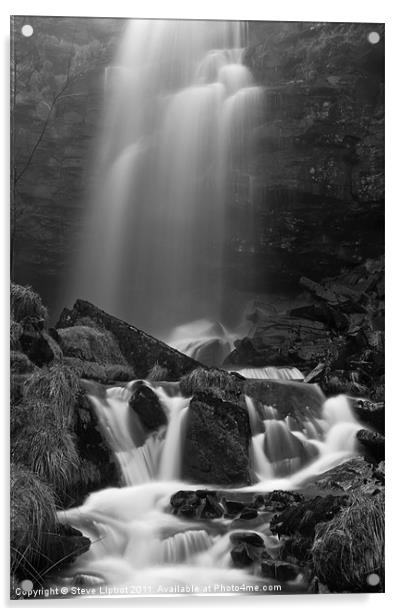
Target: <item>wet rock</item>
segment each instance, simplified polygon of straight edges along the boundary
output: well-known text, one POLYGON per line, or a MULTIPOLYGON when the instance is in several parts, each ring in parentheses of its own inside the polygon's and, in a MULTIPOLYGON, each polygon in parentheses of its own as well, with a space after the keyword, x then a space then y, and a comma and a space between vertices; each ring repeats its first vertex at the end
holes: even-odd
POLYGON ((43 323, 34 318, 26 317, 22 323, 23 331, 20 337, 20 343, 22 351, 26 354, 33 363, 40 367, 54 360, 59 360, 62 356, 62 352, 60 348, 53 338, 44 330, 43 323))
POLYGON ((241 502, 237 501, 225 500, 224 503, 226 511, 229 516, 235 516, 242 512, 242 511, 245 507, 245 504, 241 502))
POLYGON ((303 489, 333 490, 352 493, 356 490, 364 492, 374 492, 378 486, 376 480, 373 475, 374 467, 362 457, 355 457, 333 468, 314 479, 312 479, 304 484, 303 489))
POLYGON ((149 431, 156 430, 161 426, 167 424, 167 418, 158 397, 153 390, 148 387, 145 384, 141 383, 135 387, 129 402, 130 409, 138 416, 143 426, 149 430, 149 431))
POLYGON ((287 562, 276 560, 270 559, 266 559, 261 561, 261 572, 264 577, 269 578, 276 580, 280 582, 286 582, 294 580, 298 575, 301 571, 301 568, 294 564, 287 562))
POLYGON ((69 488, 69 502, 64 506, 75 506, 81 503, 89 493, 109 487, 121 486, 121 473, 113 452, 109 446, 98 420, 95 412, 84 390, 81 390, 78 395, 74 411, 74 418, 73 429, 75 436, 77 450, 82 462, 82 467, 85 472, 81 473, 80 481, 69 488))
POLYGON ((254 532, 243 532, 237 531, 239 532, 232 532, 230 535, 230 540, 233 545, 236 545, 242 543, 246 543, 255 547, 264 547, 264 541, 262 537, 258 534, 254 532))
POLYGON ((108 314, 87 301, 77 299, 72 310, 64 308, 56 328, 66 328, 80 324, 89 318, 99 327, 108 331, 114 336, 125 359, 133 369, 138 378, 145 378, 154 365, 158 362, 168 370, 169 379, 175 380, 199 366, 198 362, 186 356, 146 333, 127 323, 108 314))
POLYGON ((367 399, 348 397, 349 401, 358 420, 374 430, 383 434, 385 426, 385 407, 384 402, 373 402, 367 399))
POLYGON ((383 461, 385 456, 385 438, 380 434, 376 432, 372 432, 368 430, 360 430, 356 435, 356 439, 362 446, 362 448, 365 453, 367 459, 377 462, 383 461))
POLYGON ((238 568, 242 568, 250 566, 253 562, 252 554, 249 553, 248 546, 244 544, 240 544, 233 547, 230 553, 234 566, 238 568))
POLYGON ((203 392, 198 392, 192 397, 187 416, 186 431, 183 450, 183 478, 193 482, 232 487, 250 484, 249 465, 249 458, 250 430, 248 414, 245 409, 221 398, 219 394, 211 390, 203 392))
POLYGON ((326 496, 317 496, 314 498, 302 501, 289 507, 273 517, 270 526, 272 533, 282 536, 283 535, 290 536, 298 533, 304 536, 313 537, 316 525, 321 522, 329 521, 341 508, 348 500, 348 496, 336 496, 330 494, 326 496))
POLYGON ((303 495, 297 492, 289 492, 281 490, 276 490, 265 496, 264 500, 266 509, 273 511, 278 512, 282 511, 286 509, 290 506, 303 501, 304 499, 303 495))
POLYGON ((258 517, 258 512, 256 509, 247 507, 242 511, 240 515, 240 519, 249 520, 254 519, 258 517))
POLYGON ((217 497, 216 492, 204 490, 198 490, 196 491, 179 491, 171 497, 170 502, 173 509, 173 513, 185 517, 199 519, 214 519, 221 518, 224 513, 224 508, 217 497))
POLYGON ((38 564, 40 569, 54 572, 65 567, 68 564, 72 562, 79 556, 89 550, 91 543, 90 539, 86 537, 78 530, 70 526, 58 526, 56 531, 47 536, 44 546, 44 552, 40 558, 44 560, 38 564), (49 562, 54 564, 49 566, 49 562))

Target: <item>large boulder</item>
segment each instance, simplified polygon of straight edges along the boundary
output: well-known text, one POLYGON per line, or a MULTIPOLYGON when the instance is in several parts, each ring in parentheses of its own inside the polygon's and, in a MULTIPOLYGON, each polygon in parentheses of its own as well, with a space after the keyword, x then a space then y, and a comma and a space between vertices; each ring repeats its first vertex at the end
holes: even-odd
POLYGON ((183 478, 192 481, 211 485, 230 486, 242 486, 250 483, 249 464, 249 447, 251 434, 248 415, 245 409, 223 399, 217 391, 208 390, 195 393, 189 405, 183 455, 183 478))
POLYGON ((77 299, 72 310, 65 308, 62 313, 56 328, 69 328, 73 326, 85 324, 89 318, 98 327, 111 333, 117 342, 122 354, 127 362, 133 369, 138 378, 145 378, 149 372, 156 363, 168 369, 168 376, 170 380, 175 380, 199 366, 199 363, 135 327, 119 319, 108 314, 87 301, 77 299))
POLYGON ((129 402, 130 408, 139 418, 143 427, 150 431, 156 430, 163 425, 167 425, 167 418, 162 406, 157 395, 154 392, 154 391, 142 382, 138 382, 134 387, 134 390, 129 402))
POLYGON ((362 447, 362 450, 368 460, 375 462, 379 462, 384 460, 385 454, 385 438, 381 434, 364 429, 357 432, 356 438, 362 447))

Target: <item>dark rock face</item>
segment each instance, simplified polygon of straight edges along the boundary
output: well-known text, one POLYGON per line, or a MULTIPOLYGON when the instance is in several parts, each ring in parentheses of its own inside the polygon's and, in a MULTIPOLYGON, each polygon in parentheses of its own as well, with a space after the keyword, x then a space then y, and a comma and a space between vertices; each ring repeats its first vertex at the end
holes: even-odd
POLYGON ((384 154, 384 24, 298 23, 252 23, 250 27, 251 43, 245 53, 244 60, 258 83, 265 85, 265 104, 261 123, 254 132, 255 154, 249 165, 252 186, 246 169, 238 180, 239 189, 234 199, 236 242, 232 249, 236 257, 235 280, 249 289, 264 288, 267 279, 271 287, 295 283, 303 275, 319 280, 324 276, 338 274, 344 266, 356 264, 362 259, 380 254, 383 248, 384 154), (369 44, 368 35, 373 28, 381 35, 378 45, 369 44), (250 210, 253 216, 252 226, 248 223, 250 210))
POLYGON ((97 326, 106 330, 113 334, 126 361, 133 369, 138 378, 145 378, 155 363, 168 369, 169 379, 175 380, 199 366, 199 363, 131 325, 106 313, 89 302, 77 299, 72 310, 64 309, 57 324, 57 328, 65 328, 81 324, 82 319, 91 319, 97 326))
POLYGON ((273 517, 270 527, 272 532, 280 536, 284 535, 289 536, 295 533, 299 533, 304 536, 313 536, 316 525, 321 522, 325 522, 331 519, 347 501, 349 497, 343 496, 326 495, 316 497, 296 504, 290 507, 273 517))
POLYGON ((158 429, 161 426, 167 424, 167 417, 157 396, 151 389, 141 382, 135 389, 130 399, 129 404, 132 410, 139 418, 143 426, 150 431, 158 429))
POLYGON ((249 456, 250 430, 248 414, 246 410, 222 399, 214 391, 196 392, 191 401, 187 417, 187 422, 183 456, 183 476, 186 480, 214 485, 229 486, 238 486, 250 484, 249 467, 249 456))
POLYGON ((187 518, 202 519, 207 520, 221 518, 224 513, 224 508, 217 497, 216 492, 208 490, 186 491, 182 490, 173 495, 170 501, 174 514, 187 518))
POLYGON ((325 398, 318 386, 311 384, 296 383, 291 381, 267 380, 257 380, 247 379, 243 384, 243 393, 266 405, 274 407, 278 412, 278 417, 282 419, 288 416, 298 419, 306 420, 315 418, 320 416, 321 409, 325 398))
POLYGON ((81 460, 83 472, 81 482, 72 486, 69 494, 70 500, 65 506, 75 506, 81 503, 87 496, 91 492, 110 487, 121 485, 121 473, 113 453, 109 447, 100 427, 94 410, 84 391, 80 390, 74 411, 74 422, 73 429, 75 434, 77 450, 81 460))
POLYGON ((384 460, 385 454, 385 438, 381 434, 369 431, 370 430, 360 430, 356 435, 357 440, 362 446, 364 452, 366 452, 366 457, 371 460, 375 462, 379 462, 384 460))
POLYGON ((305 489, 332 490, 347 492, 359 491, 373 494, 377 491, 381 489, 381 481, 375 475, 375 470, 373 465, 365 460, 361 457, 355 457, 324 473, 315 479, 308 482, 304 487, 305 489))
POLYGON ((367 425, 376 431, 383 434, 385 426, 385 407, 384 402, 373 402, 369 400, 360 398, 349 398, 354 413, 357 417, 359 421, 367 425))
POLYGON ((264 559, 261 563, 261 571, 263 576, 267 578, 271 578, 278 581, 283 582, 287 582, 295 579, 302 569, 293 563, 270 559, 264 559))
POLYGON ((23 351, 33 363, 40 367, 62 357, 62 352, 55 340, 45 331, 43 322, 36 319, 36 318, 26 317, 22 323, 23 331, 20 337, 20 344, 23 351))

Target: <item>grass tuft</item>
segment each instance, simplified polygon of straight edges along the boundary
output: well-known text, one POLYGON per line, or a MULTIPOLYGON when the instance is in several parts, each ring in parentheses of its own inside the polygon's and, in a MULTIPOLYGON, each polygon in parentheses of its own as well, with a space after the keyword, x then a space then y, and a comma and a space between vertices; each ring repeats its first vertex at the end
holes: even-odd
POLYGON ((185 397, 191 396, 195 393, 207 389, 212 389, 221 390, 228 394, 232 394, 234 397, 240 394, 240 389, 237 377, 224 371, 212 368, 210 369, 199 367, 194 370, 180 379, 180 390, 185 397))
POLYGON ((13 350, 20 350, 20 338, 23 332, 23 329, 20 323, 12 319, 10 321, 10 349, 13 350))
POLYGON ((381 493, 375 496, 356 494, 352 495, 350 504, 328 523, 317 525, 312 552, 315 571, 320 581, 327 585, 331 591, 373 591, 379 588, 369 588, 368 579, 369 574, 378 574, 381 588, 384 581, 384 495, 381 493))
POLYGON ((80 387, 79 379, 75 371, 64 363, 57 362, 48 367, 35 370, 32 374, 25 382, 23 388, 24 397, 26 401, 31 402, 38 400, 46 402, 52 405, 58 420, 58 425, 70 425, 73 413, 75 403, 80 387))
POLYGON ((69 357, 74 357, 85 361, 94 362, 103 365, 112 364, 125 365, 126 362, 114 337, 110 332, 93 328, 88 326, 75 326, 58 330, 59 339, 59 343, 64 354, 69 357))
POLYGON ((168 373, 168 368, 167 368, 163 366, 158 363, 155 363, 149 372, 146 378, 146 380, 153 381, 163 381, 168 379, 169 371, 168 373))
POLYGON ((14 321, 20 322, 27 317, 34 317, 46 321, 48 317, 47 309, 43 305, 41 298, 30 286, 23 286, 12 283, 11 286, 11 316, 14 321))
POLYGON ((10 369, 12 373, 17 374, 24 374, 32 372, 34 369, 34 365, 27 356, 23 353, 19 351, 10 351, 10 369))
POLYGON ((12 454, 15 462, 26 467, 36 474, 43 482, 50 484, 62 501, 68 493, 69 488, 76 480, 80 472, 80 461, 73 437, 66 427, 49 424, 45 426, 43 430, 38 430, 37 426, 32 423, 25 426, 14 439, 12 454))
POLYGON ((28 564, 34 559, 39 550, 42 533, 56 524, 56 509, 54 493, 51 488, 42 481, 35 473, 20 465, 12 463, 11 468, 10 501, 11 525, 11 571, 15 572, 21 565, 26 569, 28 564))

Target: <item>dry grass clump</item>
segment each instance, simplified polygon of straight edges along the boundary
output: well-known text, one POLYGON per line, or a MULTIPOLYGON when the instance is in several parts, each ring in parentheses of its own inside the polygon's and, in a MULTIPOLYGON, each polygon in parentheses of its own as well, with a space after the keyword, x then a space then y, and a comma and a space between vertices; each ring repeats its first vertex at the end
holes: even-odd
POLYGON ((123 381, 121 382, 131 381, 136 378, 135 373, 132 367, 127 365, 120 365, 109 365, 105 366, 106 377, 106 381, 123 381))
POLYGON ((36 474, 40 480, 52 486, 56 494, 62 499, 68 492, 69 487, 75 482, 80 468, 80 461, 73 437, 65 427, 47 423, 42 429, 30 422, 15 437, 12 452, 14 461, 26 467, 36 474))
POLYGON ((10 349, 13 350, 19 350, 20 346, 20 338, 23 332, 23 329, 20 323, 12 319, 10 321, 10 349))
POLYGON ((63 425, 70 425, 76 398, 80 389, 79 379, 75 371, 64 363, 57 362, 48 367, 35 370, 29 378, 25 381, 23 388, 24 398, 27 402, 31 402, 35 400, 41 400, 47 402, 53 406, 55 414, 58 419, 58 424, 63 425))
POLYGON ((373 591, 382 588, 384 580, 384 495, 381 493, 375 496, 370 496, 358 494, 352 496, 350 504, 345 508, 327 524, 319 524, 316 528, 316 532, 312 552, 314 567, 319 580, 325 584, 333 591, 373 591), (380 586, 369 588, 368 577, 371 573, 379 576, 380 586))
POLYGON ((28 572, 32 569, 32 576, 34 576, 34 569, 31 563, 39 553, 42 533, 55 526, 56 520, 56 509, 54 493, 50 487, 41 481, 37 475, 23 466, 12 463, 11 468, 10 503, 11 523, 11 571, 14 572, 21 567, 28 572))
POLYGON ((34 365, 26 355, 22 352, 14 350, 10 352, 10 369, 12 373, 21 374, 31 373, 34 369, 34 365))
POLYGON ((221 370, 210 368, 212 369, 207 369, 199 367, 194 370, 180 379, 180 390, 185 397, 191 396, 196 392, 211 388, 223 390, 225 393, 230 394, 239 395, 240 391, 238 380, 235 376, 221 370))
POLYGON ((64 354, 69 357, 75 357, 79 359, 91 362, 95 362, 102 365, 113 364, 124 365, 126 362, 115 339, 111 333, 105 330, 102 331, 92 327, 80 325, 57 330, 60 339, 59 343, 64 354))
POLYGON ((156 362, 151 369, 148 374, 146 378, 146 380, 153 381, 163 381, 168 379, 168 368, 165 367, 156 362))
POLYGON ((29 286, 23 286, 12 283, 11 286, 11 316, 14 321, 21 322, 26 317, 34 317, 46 321, 48 317, 47 309, 43 305, 40 296, 29 286))

